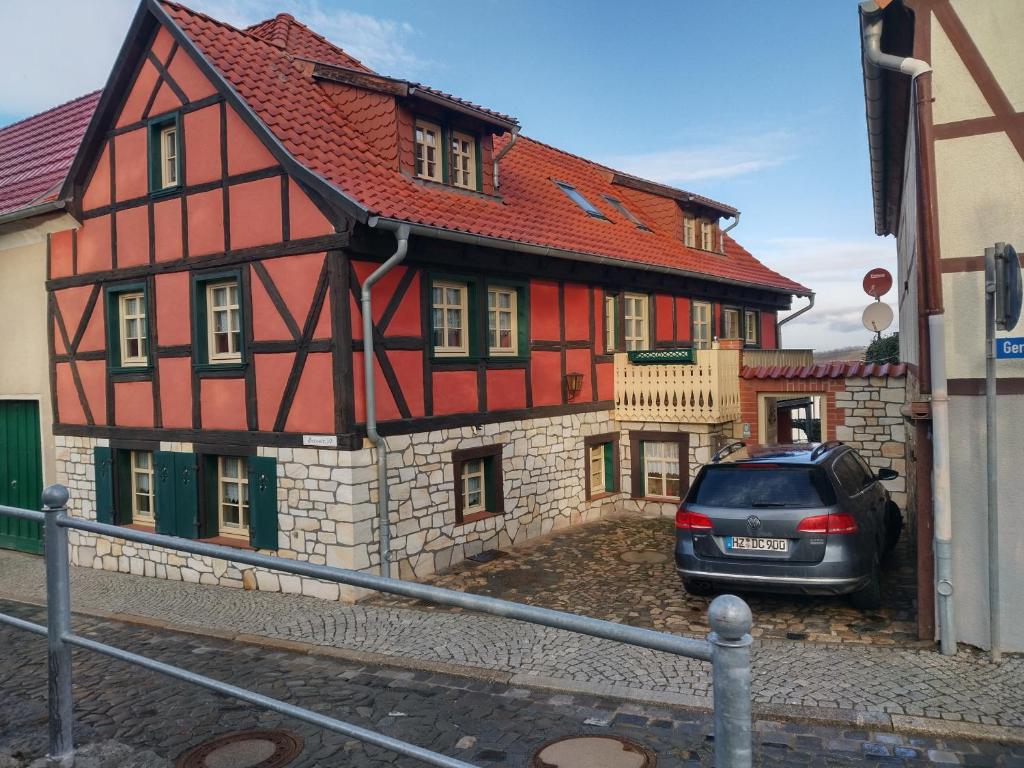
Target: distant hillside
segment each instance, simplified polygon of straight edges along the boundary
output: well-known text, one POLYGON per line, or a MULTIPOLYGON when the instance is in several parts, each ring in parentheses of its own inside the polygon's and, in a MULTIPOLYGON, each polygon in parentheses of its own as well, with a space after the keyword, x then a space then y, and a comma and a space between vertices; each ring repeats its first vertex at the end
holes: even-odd
POLYGON ((813 359, 816 364, 844 361, 863 361, 866 350, 866 346, 853 346, 831 350, 814 351, 813 359))

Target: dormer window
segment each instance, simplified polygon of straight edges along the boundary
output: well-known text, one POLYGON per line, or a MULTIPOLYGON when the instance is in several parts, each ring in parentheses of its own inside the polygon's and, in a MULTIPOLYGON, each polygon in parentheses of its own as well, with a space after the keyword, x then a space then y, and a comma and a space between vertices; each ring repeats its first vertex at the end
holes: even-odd
POLYGON ((690 216, 684 216, 683 225, 683 241, 685 246, 695 248, 696 246, 696 220, 690 216))
POLYGON ((606 202, 613 206, 619 213, 641 230, 650 231, 650 229, 645 225, 630 211, 625 206, 621 201, 609 195, 602 195, 606 202))
POLYGON ((575 203, 587 214, 596 218, 607 219, 602 213, 573 186, 563 182, 555 181, 554 183, 575 203))
POLYGON ((707 251, 711 251, 715 250, 715 225, 712 221, 701 220, 701 249, 707 251))
POLYGON ((440 150, 442 145, 440 127, 434 124, 418 120, 415 125, 415 153, 416 173, 417 177, 437 182, 443 182, 443 174, 440 150))
POLYGON ((476 142, 472 136, 458 131, 451 131, 451 181, 453 185, 463 188, 477 190, 476 167, 476 142))

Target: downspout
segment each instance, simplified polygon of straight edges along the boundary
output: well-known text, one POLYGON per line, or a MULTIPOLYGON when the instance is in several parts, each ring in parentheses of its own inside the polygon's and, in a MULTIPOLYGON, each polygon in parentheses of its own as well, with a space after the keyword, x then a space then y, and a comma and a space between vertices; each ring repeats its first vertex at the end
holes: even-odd
MULTIPOLYGON (((956 654, 956 635, 953 597, 952 550, 952 517, 950 499, 949 424, 945 353, 944 312, 938 267, 937 231, 935 218, 934 181, 932 174, 932 147, 930 134, 932 93, 931 86, 932 67, 926 62, 915 58, 895 56, 881 52, 882 18, 874 1, 861 4, 863 47, 866 61, 875 67, 899 72, 910 76, 918 154, 916 165, 920 232, 918 254, 918 276, 919 380, 922 395, 931 395, 932 434, 930 447, 932 458, 932 496, 935 566, 935 590, 938 596, 938 611, 940 648, 944 655, 956 654)), ((869 104, 879 99, 877 77, 867 79, 869 104)), ((869 110, 869 124, 872 135, 881 117, 869 110)), ((881 153, 881 146, 877 139, 872 139, 872 154, 881 153)), ((873 174, 881 174, 881 164, 873 157, 873 174)))
POLYGON ((361 290, 362 331, 365 404, 365 418, 367 438, 377 451, 378 511, 380 562, 380 575, 387 577, 391 576, 390 555, 389 497, 387 478, 387 443, 377 432, 375 392, 373 322, 371 289, 375 283, 403 260, 407 253, 410 230, 408 225, 372 217, 367 221, 371 228, 379 227, 394 232, 396 240, 396 248, 393 254, 364 281, 361 290))
POLYGON ((720 244, 720 252, 724 254, 725 252, 725 236, 738 225, 740 218, 740 212, 737 211, 732 218, 734 219, 731 224, 721 231, 720 244))
POLYGON ((496 193, 500 185, 499 178, 499 162, 510 150, 517 140, 519 133, 519 128, 512 130, 509 140, 493 159, 493 186, 496 193))
POLYGON ((780 320, 776 324, 776 337, 775 342, 776 348, 781 349, 782 341, 781 329, 783 325, 795 319, 801 315, 811 310, 815 305, 815 295, 813 291, 808 296, 808 305, 780 320))

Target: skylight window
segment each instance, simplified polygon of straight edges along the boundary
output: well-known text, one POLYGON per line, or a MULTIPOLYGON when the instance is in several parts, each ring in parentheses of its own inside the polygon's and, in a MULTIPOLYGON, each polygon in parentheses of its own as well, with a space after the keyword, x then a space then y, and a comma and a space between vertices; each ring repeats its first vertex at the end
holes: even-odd
POLYGON ((621 214, 638 228, 647 231, 651 230, 645 225, 625 207, 623 203, 614 197, 606 195, 601 196, 621 214))
POLYGON ((589 215, 598 218, 607 219, 602 213, 574 187, 564 182, 555 181, 554 183, 574 202, 585 212, 589 215))

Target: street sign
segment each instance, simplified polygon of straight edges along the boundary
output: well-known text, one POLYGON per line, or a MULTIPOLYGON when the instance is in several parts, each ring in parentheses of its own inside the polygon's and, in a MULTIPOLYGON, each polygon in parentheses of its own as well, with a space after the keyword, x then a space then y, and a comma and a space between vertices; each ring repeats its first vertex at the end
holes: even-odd
POLYGON ((1024 359, 1024 337, 1006 337, 995 339, 996 351, 996 357, 1000 359, 1024 359))
POLYGON ((877 299, 884 295, 892 288, 893 282, 893 278, 889 271, 883 268, 876 268, 869 271, 863 279, 863 287, 866 293, 870 296, 877 299))
POLYGON ((1020 318, 1022 301, 1022 286, 1021 269, 1018 254, 1011 244, 997 243, 995 264, 996 292, 995 318, 998 330, 1014 330, 1020 318))
POLYGON ((862 321, 865 328, 876 333, 880 333, 889 327, 894 319, 894 315, 891 307, 887 304, 879 302, 875 302, 867 307, 864 311, 862 321))

